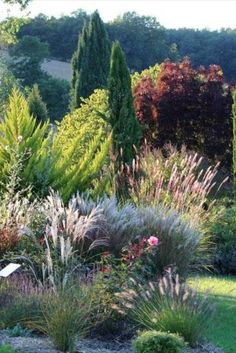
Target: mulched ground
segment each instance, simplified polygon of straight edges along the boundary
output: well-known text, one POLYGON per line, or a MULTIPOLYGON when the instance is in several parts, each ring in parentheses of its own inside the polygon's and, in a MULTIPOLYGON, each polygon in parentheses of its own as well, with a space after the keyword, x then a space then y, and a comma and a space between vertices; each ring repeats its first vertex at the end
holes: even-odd
MULTIPOLYGON (((14 337, 14 338, 6 336, 4 333, 0 333, 0 343, 8 343, 12 345, 15 349, 19 349, 23 353, 58 353, 59 351, 55 350, 50 342, 48 338, 42 337, 14 337)), ((130 341, 124 342, 119 341, 115 339, 107 341, 93 339, 91 340, 83 340, 78 342, 77 347, 77 353, 133 353, 132 346, 130 341)), ((211 344, 207 344, 203 346, 196 349, 187 349, 184 353, 223 353, 223 351, 216 347, 211 344)))

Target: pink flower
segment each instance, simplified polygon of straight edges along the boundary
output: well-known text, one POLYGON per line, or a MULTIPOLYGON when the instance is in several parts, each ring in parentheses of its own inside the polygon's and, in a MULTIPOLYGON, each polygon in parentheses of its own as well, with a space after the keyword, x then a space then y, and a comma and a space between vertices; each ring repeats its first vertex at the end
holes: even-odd
POLYGON ((150 236, 148 240, 147 239, 147 243, 150 245, 148 246, 157 246, 159 242, 159 239, 155 236, 150 236))

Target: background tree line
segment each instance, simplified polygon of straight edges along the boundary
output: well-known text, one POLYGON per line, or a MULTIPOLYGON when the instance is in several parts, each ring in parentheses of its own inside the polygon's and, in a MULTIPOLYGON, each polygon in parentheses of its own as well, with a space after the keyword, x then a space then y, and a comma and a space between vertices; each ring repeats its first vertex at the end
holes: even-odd
MULTIPOLYGON (((207 66, 213 63, 221 66, 224 72, 225 78, 229 81, 234 81, 236 77, 236 30, 228 29, 223 29, 219 31, 199 30, 183 28, 181 29, 167 29, 160 25, 155 17, 145 16, 140 16, 134 12, 128 12, 106 24, 105 26, 111 41, 118 40, 121 44, 127 58, 128 65, 131 70, 138 71, 156 63, 161 63, 164 59, 168 58, 175 61, 186 56, 190 57, 192 64, 196 67, 203 65, 207 66)), ((68 16, 63 16, 59 18, 50 17, 40 14, 29 22, 22 26, 18 34, 18 38, 28 35, 39 37, 41 41, 48 43, 51 57, 66 61, 70 61, 78 43, 78 34, 81 33, 84 23, 89 20, 88 14, 84 10, 79 10, 68 16)))

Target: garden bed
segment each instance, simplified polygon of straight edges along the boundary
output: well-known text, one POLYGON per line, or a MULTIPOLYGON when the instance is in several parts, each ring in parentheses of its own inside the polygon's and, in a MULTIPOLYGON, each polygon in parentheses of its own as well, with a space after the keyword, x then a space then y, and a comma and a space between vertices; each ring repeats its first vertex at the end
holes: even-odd
MULTIPOLYGON (((33 337, 7 337, 4 333, 0 333, 0 343, 7 343, 11 344, 14 348, 19 350, 24 353, 58 353, 59 351, 53 348, 53 346, 48 338, 35 336, 33 337)), ((133 353, 132 344, 130 341, 123 342, 116 339, 110 340, 109 341, 93 339, 85 339, 87 340, 82 340, 77 343, 77 353, 133 353)), ((195 349, 187 349, 185 353, 223 353, 223 351, 211 344, 207 344, 195 349)))

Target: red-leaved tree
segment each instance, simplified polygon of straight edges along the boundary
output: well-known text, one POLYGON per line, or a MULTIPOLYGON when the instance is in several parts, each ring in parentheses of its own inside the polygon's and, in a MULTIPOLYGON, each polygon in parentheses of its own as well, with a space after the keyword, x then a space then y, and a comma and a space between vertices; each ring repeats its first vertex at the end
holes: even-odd
POLYGON ((230 87, 224 84, 222 69, 217 65, 211 65, 207 70, 203 67, 196 69, 193 68, 189 59, 185 58, 181 63, 174 63, 167 61, 161 65, 161 69, 156 82, 149 77, 145 77, 138 82, 134 89, 134 101, 137 117, 141 124, 145 125, 145 132, 144 136, 152 147, 161 147, 167 142, 171 142, 178 146, 185 144, 189 149, 193 149, 206 155, 212 159, 222 159, 226 165, 230 165, 231 155, 230 157, 232 135, 231 120, 232 97, 230 87))

